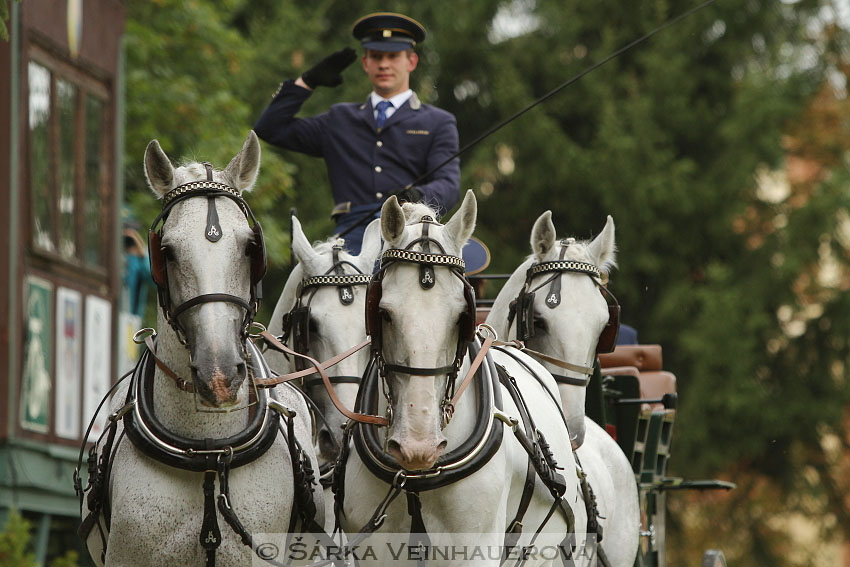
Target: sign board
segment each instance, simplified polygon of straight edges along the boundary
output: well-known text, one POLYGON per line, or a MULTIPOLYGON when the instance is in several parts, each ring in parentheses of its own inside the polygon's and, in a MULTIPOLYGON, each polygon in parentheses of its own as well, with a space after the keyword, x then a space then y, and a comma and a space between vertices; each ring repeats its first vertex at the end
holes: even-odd
POLYGON ((57 436, 69 439, 78 439, 81 434, 80 406, 81 394, 82 317, 82 297, 80 292, 59 286, 56 295, 56 374, 55 431, 57 436))
POLYGON ((24 355, 21 389, 20 415, 21 427, 28 430, 44 433, 48 432, 52 381, 51 376, 51 297, 53 288, 50 282, 30 275, 24 282, 24 320, 25 332, 24 355))
MULTIPOLYGON (((99 297, 90 295, 85 297, 85 312, 84 377, 83 414, 86 420, 91 419, 111 385, 110 376, 110 354, 112 350, 111 323, 111 305, 109 301, 99 297)), ((102 433, 107 411, 102 409, 95 422, 88 439, 94 442, 102 433)))

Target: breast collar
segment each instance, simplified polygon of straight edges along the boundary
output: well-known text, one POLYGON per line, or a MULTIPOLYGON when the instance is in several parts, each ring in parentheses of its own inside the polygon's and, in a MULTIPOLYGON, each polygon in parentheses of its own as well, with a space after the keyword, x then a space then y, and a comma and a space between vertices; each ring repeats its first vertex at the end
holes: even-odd
MULTIPOLYGON (((498 375, 492 357, 488 354, 485 363, 481 365, 475 380, 474 400, 477 406, 474 431, 459 447, 439 457, 433 468, 426 471, 405 471, 407 490, 417 492, 440 488, 469 476, 484 466, 498 450, 502 441, 504 428, 499 424, 494 426, 493 410, 503 408, 498 375)), ((353 430, 354 445, 360 458, 374 475, 389 484, 403 468, 399 463, 384 450, 378 436, 379 428, 373 425, 357 423, 353 430)), ((379 386, 380 382, 376 364, 369 364, 358 392, 356 412, 378 412, 379 386)), ((474 357, 481 345, 476 340, 469 348, 470 359, 474 357)))
MULTIPOLYGON (((245 429, 236 435, 221 439, 190 439, 171 432, 158 420, 153 411, 153 389, 155 364, 151 351, 146 349, 136 367, 129 386, 125 405, 122 409, 124 428, 133 445, 148 457, 164 464, 185 470, 196 471, 215 470, 216 461, 220 458, 230 459, 230 468, 248 464, 262 455, 271 447, 278 432, 281 414, 286 415, 290 412, 262 388, 257 389, 257 411, 253 412, 245 429)), ((256 376, 269 377, 271 373, 263 358, 251 341, 246 341, 256 376)))

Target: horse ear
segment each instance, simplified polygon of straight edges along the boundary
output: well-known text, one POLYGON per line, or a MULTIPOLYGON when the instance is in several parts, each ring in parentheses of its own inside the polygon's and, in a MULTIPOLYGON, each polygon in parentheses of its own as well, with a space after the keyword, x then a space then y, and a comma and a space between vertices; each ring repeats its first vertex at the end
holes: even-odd
POLYGON ((225 171, 239 191, 247 191, 252 188, 256 180, 258 174, 260 163, 260 155, 261 151, 258 139, 253 129, 249 133, 240 151, 230 162, 226 168, 225 171))
POLYGON ((405 226, 405 219, 403 211, 395 195, 385 201, 381 209, 381 232, 384 240, 394 246, 403 234, 405 226))
POLYGON ((556 239, 556 231, 553 223, 551 210, 547 210, 538 217, 533 226, 530 242, 533 254, 539 261, 543 261, 555 245, 556 239))
POLYGON ((381 223, 380 219, 375 219, 366 227, 362 241, 361 251, 358 257, 358 264, 361 270, 365 273, 369 273, 373 270, 374 264, 381 250, 381 231, 380 229, 381 223))
POLYGON ((611 268, 616 267, 615 225, 612 217, 609 215, 605 226, 602 231, 588 246, 588 252, 593 263, 597 265, 602 273, 608 274, 611 268))
POLYGON ((291 216, 292 228, 292 248, 294 255, 298 262, 306 266, 311 265, 319 256, 312 247, 303 230, 299 220, 294 215, 291 216))
POLYGON ((158 141, 154 139, 150 141, 146 148, 144 156, 144 169, 147 181, 151 189, 161 197, 173 187, 174 179, 174 169, 169 159, 162 149, 158 141))
POLYGON ((472 235, 474 231, 477 217, 477 201, 472 190, 468 190, 460 207, 450 220, 445 225, 446 229, 456 245, 458 250, 461 250, 466 242, 472 235))

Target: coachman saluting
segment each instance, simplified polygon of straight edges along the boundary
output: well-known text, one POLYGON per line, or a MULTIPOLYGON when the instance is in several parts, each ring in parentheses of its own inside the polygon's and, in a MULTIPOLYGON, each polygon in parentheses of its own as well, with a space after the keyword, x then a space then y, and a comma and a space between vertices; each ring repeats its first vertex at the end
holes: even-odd
POLYGON ((419 56, 413 49, 425 39, 425 30, 419 22, 401 14, 382 12, 364 16, 354 24, 353 35, 364 47, 361 64, 374 89, 363 103, 336 103, 326 112, 313 117, 295 118, 298 111, 314 89, 320 86, 336 87, 343 82, 342 73, 356 58, 356 51, 348 46, 328 56, 296 79, 285 80, 253 128, 261 139, 282 148, 324 158, 332 188, 335 204, 332 213, 338 234, 360 223, 345 235, 346 247, 354 254, 359 254, 363 232, 369 219, 362 218, 372 212, 377 219, 380 204, 394 193, 401 201, 424 201, 444 213, 459 200, 459 159, 455 158, 415 186, 407 186, 451 157, 459 150, 456 120, 452 114, 421 102, 410 86, 410 75, 417 67, 419 56))

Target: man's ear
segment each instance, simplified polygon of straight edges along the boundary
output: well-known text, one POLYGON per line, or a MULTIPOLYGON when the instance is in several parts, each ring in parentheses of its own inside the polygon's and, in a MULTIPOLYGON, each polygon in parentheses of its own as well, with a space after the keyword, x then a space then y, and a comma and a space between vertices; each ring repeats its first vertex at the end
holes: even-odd
POLYGON ((417 53, 411 50, 408 56, 408 72, 412 72, 418 66, 419 57, 417 53))

